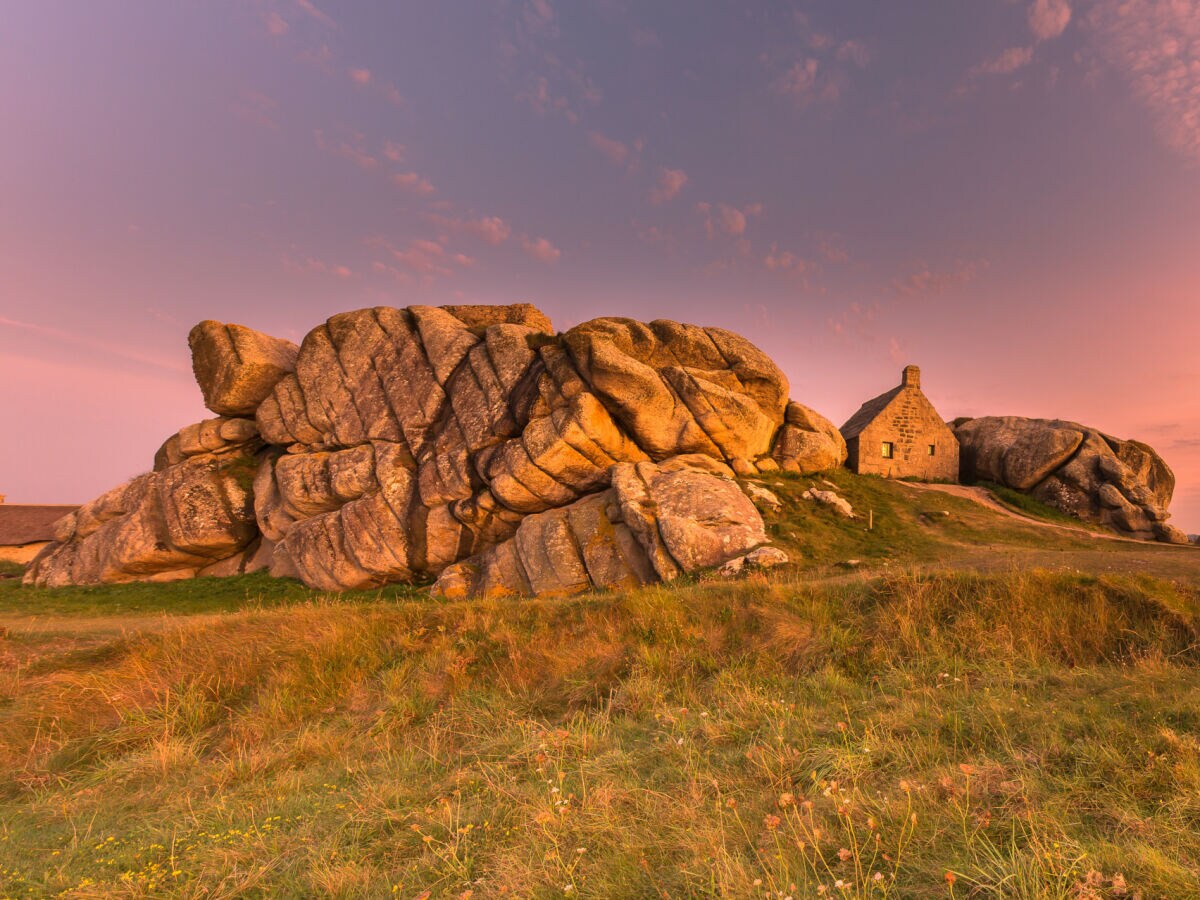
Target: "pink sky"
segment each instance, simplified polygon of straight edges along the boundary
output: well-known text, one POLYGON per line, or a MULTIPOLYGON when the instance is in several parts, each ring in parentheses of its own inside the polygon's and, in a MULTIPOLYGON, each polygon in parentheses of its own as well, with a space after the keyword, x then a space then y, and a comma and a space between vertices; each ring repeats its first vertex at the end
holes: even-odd
POLYGON ((793 396, 841 423, 864 400, 896 384, 903 363, 922 365, 926 390, 944 416, 1009 414, 1070 418, 1155 445, 1178 475, 1174 523, 1200 530, 1200 0, 996 0, 880 3, 871 0, 713 5, 543 0, 375 5, 260 0, 231 5, 21 0, 7 5, 0 49, 0 404, 10 428, 0 446, 0 490, 13 502, 80 502, 146 468, 165 436, 206 415, 190 373, 185 334, 201 318, 235 321, 295 340, 333 312, 379 304, 533 301, 562 329, 599 314, 670 318, 732 328, 764 347, 790 375, 793 396))

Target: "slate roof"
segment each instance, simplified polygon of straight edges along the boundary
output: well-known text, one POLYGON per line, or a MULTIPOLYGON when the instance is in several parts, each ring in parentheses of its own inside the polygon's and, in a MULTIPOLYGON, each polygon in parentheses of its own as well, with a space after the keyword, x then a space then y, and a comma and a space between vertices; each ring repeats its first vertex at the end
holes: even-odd
POLYGON ((57 520, 80 507, 73 505, 27 505, 0 503, 0 546, 17 546, 54 539, 53 525, 57 520))
POLYGON ((864 403, 854 415, 844 424, 840 430, 844 439, 849 440, 858 436, 892 401, 904 389, 904 385, 900 385, 864 403))

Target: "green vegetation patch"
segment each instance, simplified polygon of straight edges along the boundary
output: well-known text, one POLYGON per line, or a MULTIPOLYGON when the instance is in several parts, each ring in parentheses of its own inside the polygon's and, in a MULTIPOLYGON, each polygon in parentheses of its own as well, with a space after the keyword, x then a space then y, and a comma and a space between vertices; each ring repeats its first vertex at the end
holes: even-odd
POLYGON ((879 578, 705 582, 567 599, 439 604, 409 600, 314 601, 169 623, 83 648, 40 647, 41 656, 0 680, 0 883, 6 896, 114 896, 611 897, 842 896, 1187 897, 1200 893, 1200 601, 1194 589, 1148 578, 1025 572, 986 575, 902 571, 879 578))

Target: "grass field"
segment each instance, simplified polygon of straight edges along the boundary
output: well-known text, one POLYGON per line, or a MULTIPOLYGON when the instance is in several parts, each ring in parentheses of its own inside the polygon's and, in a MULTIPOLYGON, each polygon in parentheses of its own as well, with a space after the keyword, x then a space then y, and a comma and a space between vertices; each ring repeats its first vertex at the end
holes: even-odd
POLYGON ((875 510, 875 529, 796 499, 810 479, 771 478, 788 511, 770 522, 778 541, 802 559, 780 575, 728 582, 701 579, 617 595, 479 603, 437 603, 413 587, 328 598, 262 577, 40 592, 2 579, 0 584, 0 896, 177 897, 1200 897, 1200 554, 1187 548, 1141 547, 1022 524, 960 500, 839 473, 832 480, 860 511, 875 510))

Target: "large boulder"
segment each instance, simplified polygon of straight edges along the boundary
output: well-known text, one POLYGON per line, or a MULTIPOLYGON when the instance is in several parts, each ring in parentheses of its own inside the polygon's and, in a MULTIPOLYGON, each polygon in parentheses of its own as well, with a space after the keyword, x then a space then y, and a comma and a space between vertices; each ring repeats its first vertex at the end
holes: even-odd
POLYGON ((619 464, 613 467, 611 488, 565 506, 524 517, 513 537, 486 551, 445 569, 432 590, 443 597, 569 594, 597 588, 616 589, 663 581, 727 562, 767 542, 763 523, 754 505, 733 481, 688 467, 662 468, 650 462, 619 464))
MULTIPOLYGON (((782 469, 806 473, 839 466, 846 448, 831 422, 788 398, 788 379, 759 348, 729 331, 661 321, 600 318, 558 335, 545 315, 527 303, 509 306, 381 307, 337 314, 307 334, 300 347, 236 326, 204 321, 190 335, 195 371, 208 406, 221 416, 184 428, 159 448, 153 473, 118 497, 96 501, 114 521, 135 520, 152 499, 205 482, 200 473, 224 471, 235 458, 246 498, 227 498, 240 514, 223 521, 228 540, 203 552, 158 538, 158 523, 126 538, 149 555, 132 568, 117 560, 117 547, 72 532, 53 553, 89 555, 88 580, 263 569, 332 591, 432 578, 470 557, 489 567, 531 551, 560 556, 563 567, 526 577, 522 591, 641 582, 720 564, 763 542, 761 518, 729 478, 782 469), (587 531, 587 553, 569 564, 574 545, 565 538, 587 531), (600 514, 616 501, 620 520, 600 514)), ((46 564, 29 573, 37 584, 70 579, 75 568, 46 564)), ((463 577, 461 582, 487 594, 485 583, 463 577)))
POLYGON ((51 587, 66 585, 168 580, 191 577, 216 563, 240 556, 258 537, 250 488, 256 460, 243 448, 219 455, 208 453, 190 456, 177 464, 139 476, 81 507, 58 524, 57 541, 48 545, 29 565, 24 582, 51 587))
POLYGON ((1076 422, 1015 417, 983 417, 954 423, 961 450, 961 475, 964 481, 990 481, 1027 493, 1061 511, 1088 522, 1110 526, 1132 537, 1175 543, 1185 542, 1182 533, 1166 523, 1175 480, 1171 470, 1152 448, 1140 442, 1115 438, 1076 422))
POLYGON ((188 337, 195 377, 201 389, 206 407, 222 416, 252 416, 260 403, 284 375, 294 370, 298 348, 290 342, 263 334, 241 325, 206 320, 195 325, 188 337))

